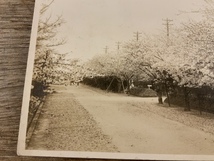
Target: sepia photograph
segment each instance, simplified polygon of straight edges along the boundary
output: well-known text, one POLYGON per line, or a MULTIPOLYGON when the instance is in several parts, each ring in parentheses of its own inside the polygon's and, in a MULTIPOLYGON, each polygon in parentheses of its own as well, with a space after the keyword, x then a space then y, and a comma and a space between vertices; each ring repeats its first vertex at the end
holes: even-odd
POLYGON ((17 154, 24 156, 43 156, 85 158, 126 159, 183 160, 214 160, 214 154, 214 9, 214 0, 36 0, 34 14, 24 91, 17 154))

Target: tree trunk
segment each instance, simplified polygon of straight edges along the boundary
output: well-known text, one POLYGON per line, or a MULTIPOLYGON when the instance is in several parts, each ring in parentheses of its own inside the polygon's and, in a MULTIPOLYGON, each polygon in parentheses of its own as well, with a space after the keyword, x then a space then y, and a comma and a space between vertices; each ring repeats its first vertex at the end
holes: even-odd
POLYGON ((170 97, 169 96, 167 84, 165 82, 165 89, 167 97, 167 99, 169 107, 171 106, 170 97))
POLYGON ((203 102, 203 98, 202 94, 199 94, 197 95, 198 99, 198 107, 200 114, 201 116, 202 114, 202 108, 203 102))
POLYGON ((161 89, 160 91, 157 92, 158 99, 158 103, 161 104, 163 104, 162 93, 161 89))
POLYGON ((184 111, 190 111, 190 107, 189 96, 189 92, 187 91, 187 87, 183 87, 184 95, 185 103, 185 107, 184 111))
POLYGON ((121 93, 121 88, 122 84, 120 80, 117 79, 117 89, 118 93, 121 93))
POLYGON ((127 89, 126 94, 128 94, 129 96, 130 92, 130 82, 129 81, 131 80, 127 80, 127 86, 126 91, 127 89))
POLYGON ((124 93, 125 93, 125 89, 124 84, 123 82, 125 82, 121 79, 122 88, 124 93))
POLYGON ((113 82, 115 78, 113 78, 110 83, 106 90, 108 93, 108 91, 111 86, 111 85, 113 82))

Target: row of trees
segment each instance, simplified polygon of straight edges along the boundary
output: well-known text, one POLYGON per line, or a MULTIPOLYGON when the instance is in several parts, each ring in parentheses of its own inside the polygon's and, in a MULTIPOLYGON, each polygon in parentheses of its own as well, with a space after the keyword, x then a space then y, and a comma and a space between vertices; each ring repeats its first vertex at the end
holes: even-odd
MULTIPOLYGON (((64 22, 60 16, 53 20, 51 16, 47 18, 46 12, 53 1, 48 4, 44 4, 41 10, 41 17, 39 22, 38 35, 33 76, 33 86, 32 95, 42 95, 50 83, 53 83, 61 79, 71 81, 82 80, 83 78, 94 77, 112 77, 121 83, 123 91, 129 90, 131 82, 136 80, 153 81, 153 85, 158 93, 159 99, 159 103, 162 103, 162 93, 165 92, 167 96, 169 105, 170 105, 170 97, 175 93, 179 86, 179 91, 183 91, 186 104, 186 110, 190 110, 189 100, 191 96, 190 89, 213 88, 214 70, 214 65, 213 61, 214 55, 213 39, 214 29, 214 16, 213 9, 214 9, 212 1, 209 1, 207 7, 199 12, 204 16, 200 21, 190 21, 181 25, 181 27, 174 29, 174 31, 169 38, 163 33, 156 35, 148 35, 144 34, 140 39, 124 42, 119 50, 106 54, 97 55, 87 62, 82 63, 78 60, 66 60, 66 54, 59 54, 55 49, 57 46, 62 45, 66 42, 64 39, 56 39, 58 29, 64 22)), ((208 97, 212 97, 212 92, 210 92, 208 97)))
MULTIPOLYGON (((169 105, 170 105, 170 95, 173 95, 179 87, 183 92, 186 105, 186 110, 190 110, 189 100, 191 96, 190 89, 203 89, 208 87, 210 89, 214 88, 214 34, 214 13, 213 2, 209 0, 207 7, 199 12, 204 16, 200 21, 190 21, 181 25, 182 26, 174 30, 170 37, 167 37, 163 34, 152 36, 145 35, 139 40, 131 40, 122 44, 121 50, 105 54, 101 54, 94 57, 84 65, 86 66, 94 71, 94 73, 105 76, 111 76, 115 77, 123 84, 124 80, 129 83, 132 80, 143 80, 145 81, 152 80, 158 93, 160 103, 162 103, 161 97, 164 90, 167 96, 169 105)), ((206 97, 212 97, 212 92, 208 92, 206 97)), ((129 91, 130 84, 126 87, 129 91)), ((199 94, 202 93, 203 90, 199 90, 199 94)), ((211 89, 206 91, 212 91, 211 89)), ((124 85, 123 88, 125 90, 124 85)))
POLYGON ((36 96, 42 96, 47 89, 47 88, 51 82, 52 83, 55 78, 60 77, 61 73, 59 68, 63 68, 64 63, 66 54, 61 54, 57 52, 56 47, 62 45, 66 43, 65 39, 56 39, 57 33, 59 28, 65 23, 61 16, 60 16, 55 19, 53 19, 51 15, 47 17, 47 10, 48 10, 50 6, 54 1, 48 1, 50 2, 46 4, 42 4, 42 6, 40 12, 40 17, 38 27, 37 41, 36 48, 34 63, 33 77, 33 81, 32 83, 33 87, 32 94, 36 96))

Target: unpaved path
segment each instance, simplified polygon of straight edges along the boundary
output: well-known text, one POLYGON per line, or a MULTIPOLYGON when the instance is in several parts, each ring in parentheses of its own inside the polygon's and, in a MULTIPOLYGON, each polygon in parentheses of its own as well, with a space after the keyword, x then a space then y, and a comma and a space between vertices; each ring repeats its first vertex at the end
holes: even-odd
POLYGON ((38 125, 29 145, 29 148, 34 149, 66 150, 95 151, 118 152, 161 154, 214 154, 214 135, 204 132, 200 130, 169 119, 163 116, 148 110, 151 105, 154 109, 157 105, 156 102, 156 98, 142 98, 116 94, 108 93, 81 85, 81 86, 61 87, 56 88, 57 93, 50 95, 46 101, 42 115, 40 117, 38 125))
POLYGON ((64 87, 62 86, 60 87, 56 87, 57 93, 52 94, 48 95, 45 102, 36 127, 28 145, 27 149, 44 150, 55 150, 78 151, 94 151, 103 152, 108 151, 113 152, 117 151, 116 147, 111 143, 111 139, 102 132, 101 128, 98 127, 97 124, 90 114, 83 108, 75 98, 73 94, 64 87))
POLYGON ((95 90, 86 86, 81 86, 77 87, 73 86, 67 88, 72 91, 76 98, 93 117, 105 133, 112 138, 113 144, 117 146, 120 152, 142 153, 171 154, 214 154, 214 135, 206 133, 198 129, 187 126, 176 121, 171 120, 147 110, 149 106, 157 106, 157 98, 143 98, 107 93, 107 94, 99 90, 95 90), (138 107, 140 103, 141 108, 138 107))

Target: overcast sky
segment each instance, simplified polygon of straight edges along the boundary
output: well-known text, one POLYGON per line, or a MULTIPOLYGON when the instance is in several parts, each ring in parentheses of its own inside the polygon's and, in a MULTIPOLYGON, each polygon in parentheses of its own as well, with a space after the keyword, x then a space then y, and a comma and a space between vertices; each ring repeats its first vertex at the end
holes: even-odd
POLYGON ((105 46, 109 46, 109 51, 116 50, 116 41, 125 42, 133 38, 133 32, 139 31, 140 32, 144 32, 149 34, 156 33, 156 34, 162 30, 165 30, 163 19, 169 18, 173 20, 173 27, 178 26, 182 21, 186 21, 190 18, 199 19, 199 14, 178 14, 182 11, 193 11, 197 10, 205 5, 204 0, 55 0, 51 6, 47 15, 52 14, 53 18, 58 15, 62 15, 66 23, 61 28, 58 36, 67 38, 67 43, 63 46, 58 48, 59 52, 65 53, 71 51, 70 57, 85 59, 89 58, 96 54, 104 53, 105 46))

